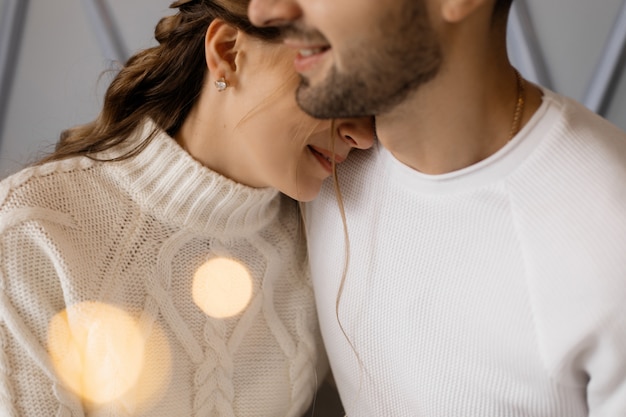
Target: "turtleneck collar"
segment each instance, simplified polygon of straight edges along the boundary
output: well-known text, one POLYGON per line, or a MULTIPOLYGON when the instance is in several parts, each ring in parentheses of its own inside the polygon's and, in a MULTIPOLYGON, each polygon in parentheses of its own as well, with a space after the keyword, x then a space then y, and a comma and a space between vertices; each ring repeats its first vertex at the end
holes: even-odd
POLYGON ((116 156, 131 149, 155 131, 154 139, 136 156, 118 162, 108 163, 109 169, 114 171, 131 198, 142 207, 142 211, 179 227, 192 229, 198 232, 209 232, 218 237, 234 237, 257 232, 273 221, 278 214, 280 203, 280 193, 274 188, 252 188, 233 181, 207 168, 194 159, 173 139, 151 121, 147 121, 127 140, 125 145, 106 155, 107 157, 116 156))

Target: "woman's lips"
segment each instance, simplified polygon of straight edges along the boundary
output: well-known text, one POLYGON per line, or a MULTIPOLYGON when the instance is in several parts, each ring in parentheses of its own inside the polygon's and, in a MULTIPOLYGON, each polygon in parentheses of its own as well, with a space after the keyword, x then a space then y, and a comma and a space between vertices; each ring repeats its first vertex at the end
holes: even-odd
POLYGON ((333 170, 333 159, 335 165, 340 163, 344 161, 346 157, 343 157, 325 149, 317 147, 313 145, 308 145, 311 152, 325 169, 332 174, 333 170))
POLYGON ((332 175, 333 169, 333 165, 330 158, 328 157, 318 150, 320 148, 317 148, 311 145, 308 146, 313 155, 327 172, 332 175))

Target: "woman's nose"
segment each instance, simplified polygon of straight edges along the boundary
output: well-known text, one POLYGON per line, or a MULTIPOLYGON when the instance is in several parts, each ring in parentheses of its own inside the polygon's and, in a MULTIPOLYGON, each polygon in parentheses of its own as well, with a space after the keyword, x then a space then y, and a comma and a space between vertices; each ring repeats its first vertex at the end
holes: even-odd
POLYGON ((339 137, 351 146, 360 149, 367 149, 373 146, 375 135, 374 117, 364 117, 362 118, 338 119, 336 121, 336 131, 339 137))

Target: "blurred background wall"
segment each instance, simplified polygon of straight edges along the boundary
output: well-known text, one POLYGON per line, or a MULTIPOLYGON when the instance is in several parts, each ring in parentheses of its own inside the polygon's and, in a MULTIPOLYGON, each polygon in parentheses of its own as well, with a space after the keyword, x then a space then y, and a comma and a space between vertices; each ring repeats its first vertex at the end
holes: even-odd
MULTIPOLYGON (((51 149, 64 128, 89 121, 97 115, 106 88, 111 79, 111 70, 134 51, 153 45, 153 29, 159 18, 169 12, 170 0, 0 0, 0 178, 7 176, 51 149)), ((525 76, 556 91, 578 100, 626 130, 626 80, 624 64, 624 46, 626 42, 626 0, 514 0, 515 7, 511 19, 509 44, 513 61, 525 76)))

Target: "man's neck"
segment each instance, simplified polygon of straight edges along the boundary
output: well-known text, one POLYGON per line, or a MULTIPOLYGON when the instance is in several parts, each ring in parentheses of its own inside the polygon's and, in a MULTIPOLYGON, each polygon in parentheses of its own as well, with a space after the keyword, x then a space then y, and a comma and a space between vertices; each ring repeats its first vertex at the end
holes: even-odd
MULTIPOLYGON (((401 162, 421 172, 434 175, 455 171, 472 165, 492 155, 504 146, 510 139, 519 92, 514 70, 508 66, 491 74, 468 74, 462 76, 443 73, 430 83, 421 87, 418 91, 391 112, 377 117, 377 131, 380 141, 401 162)), ((541 91, 534 85, 526 82, 521 128, 530 119, 541 103, 541 91)))

